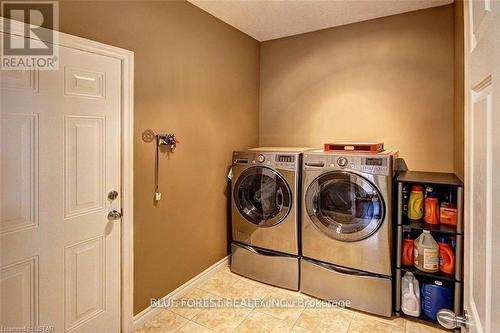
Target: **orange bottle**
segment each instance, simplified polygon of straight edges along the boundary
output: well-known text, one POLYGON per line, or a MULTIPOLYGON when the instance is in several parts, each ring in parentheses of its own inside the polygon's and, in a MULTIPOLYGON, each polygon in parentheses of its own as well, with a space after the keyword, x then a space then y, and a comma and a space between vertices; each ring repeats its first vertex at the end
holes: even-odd
POLYGON ((439 201, 437 197, 435 192, 429 192, 426 197, 425 200, 425 214, 424 219, 426 223, 431 224, 439 224, 440 218, 440 212, 439 201))
POLYGON ((439 270, 447 274, 453 274, 455 271, 455 257, 453 249, 446 236, 438 236, 439 254, 439 270))
POLYGON ((408 233, 405 239, 403 239, 403 245, 401 261, 403 265, 408 266, 412 266, 414 263, 414 240, 410 238, 410 234, 408 233))

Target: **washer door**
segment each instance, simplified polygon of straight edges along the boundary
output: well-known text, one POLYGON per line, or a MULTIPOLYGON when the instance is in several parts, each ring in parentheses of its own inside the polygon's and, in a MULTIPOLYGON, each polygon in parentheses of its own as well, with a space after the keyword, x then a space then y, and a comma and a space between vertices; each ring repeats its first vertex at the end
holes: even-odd
POLYGON ((285 219, 290 211, 292 203, 292 197, 290 188, 282 176, 272 169, 265 167, 254 167, 244 170, 238 178, 235 186, 233 195, 236 206, 240 213, 250 222, 261 227, 268 227, 276 225, 285 219))
POLYGON ((368 180, 354 173, 337 171, 332 171, 318 177, 311 183, 306 192, 306 210, 314 225, 322 232, 331 238, 342 241, 359 241, 369 237, 379 228, 384 219, 385 212, 383 199, 377 188, 368 180))

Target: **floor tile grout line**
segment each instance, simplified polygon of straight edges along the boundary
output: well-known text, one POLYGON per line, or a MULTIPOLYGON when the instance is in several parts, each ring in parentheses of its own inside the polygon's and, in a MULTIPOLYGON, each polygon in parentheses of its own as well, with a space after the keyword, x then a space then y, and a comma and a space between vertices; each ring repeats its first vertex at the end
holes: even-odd
POLYGON ((213 332, 218 332, 216 331, 211 328, 207 326, 197 322, 193 320, 190 320, 190 322, 192 322, 203 327, 208 329, 213 332))
POLYGON ((295 326, 301 327, 302 328, 301 326, 297 325, 297 323, 300 317, 304 312, 306 308, 304 307, 299 315, 298 317, 297 315, 297 317, 293 323, 291 328, 290 331, 291 332, 295 326))
POLYGON ((355 316, 353 315, 351 315, 350 318, 349 324, 346 331, 344 332, 347 333, 348 333, 350 329, 352 322, 355 316))
MULTIPOLYGON (((281 318, 274 315, 273 314, 262 311, 261 308, 254 308, 254 310, 262 314, 267 315, 273 318, 274 319, 278 320, 287 324, 286 319, 281 318)), ((289 331, 290 332, 295 325, 296 322, 302 313, 304 309, 302 309, 302 310, 298 317, 291 323, 291 327, 289 331)))
MULTIPOLYGON (((171 311, 173 313, 182 318, 186 319, 186 321, 178 328, 173 332, 177 332, 189 322, 189 319, 186 318, 182 316, 171 311)), ((169 311, 168 309, 167 311, 169 311)))
POLYGON ((245 316, 242 321, 238 323, 238 325, 230 332, 235 332, 239 326, 243 323, 254 310, 255 309, 251 309, 245 316))

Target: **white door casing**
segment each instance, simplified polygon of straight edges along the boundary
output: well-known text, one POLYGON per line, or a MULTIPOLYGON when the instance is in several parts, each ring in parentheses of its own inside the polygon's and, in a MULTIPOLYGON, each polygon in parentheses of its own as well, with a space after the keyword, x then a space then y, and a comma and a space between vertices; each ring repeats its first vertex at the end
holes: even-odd
POLYGON ((470 333, 485 333, 500 332, 500 261, 495 255, 495 248, 500 245, 500 225, 498 221, 500 214, 500 122, 500 40, 500 1, 468 0, 464 2, 465 30, 465 93, 466 97, 465 120, 465 203, 464 304, 464 309, 468 314, 470 322, 470 333))
MULTIPOLYGON (((0 325, 5 326, 55 326, 56 332, 106 332, 131 331, 132 317, 132 153, 132 139, 133 53, 76 37, 59 34, 59 71, 1 71, 1 115, 0 146, 1 150, 0 261, 0 325), (125 211, 122 221, 108 221, 107 214, 110 209, 125 211), (121 194, 113 201, 107 199, 107 192, 115 189, 121 194)), ((12 30, 4 33, 18 34, 15 26, 11 26, 12 30)))

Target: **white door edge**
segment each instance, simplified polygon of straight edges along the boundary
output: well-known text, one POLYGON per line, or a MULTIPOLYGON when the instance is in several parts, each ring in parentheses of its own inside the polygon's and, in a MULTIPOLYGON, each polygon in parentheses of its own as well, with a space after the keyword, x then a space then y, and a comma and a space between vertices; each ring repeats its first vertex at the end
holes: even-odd
MULTIPOLYGON (((134 263, 133 250, 133 169, 134 97, 134 52, 83 38, 59 32, 58 37, 58 45, 80 50, 96 54, 115 58, 121 60, 122 74, 122 122, 121 126, 122 134, 122 159, 121 163, 122 171, 122 204, 123 214, 122 218, 121 253, 122 257, 121 270, 122 289, 121 294, 121 332, 132 332, 134 319, 133 312, 133 282, 134 276, 133 267, 134 263)), ((0 33, 8 33, 24 37, 24 23, 9 20, 0 16, 0 33), (5 25, 12 29, 4 29, 5 25), (9 25, 3 23, 11 21, 9 25)))

